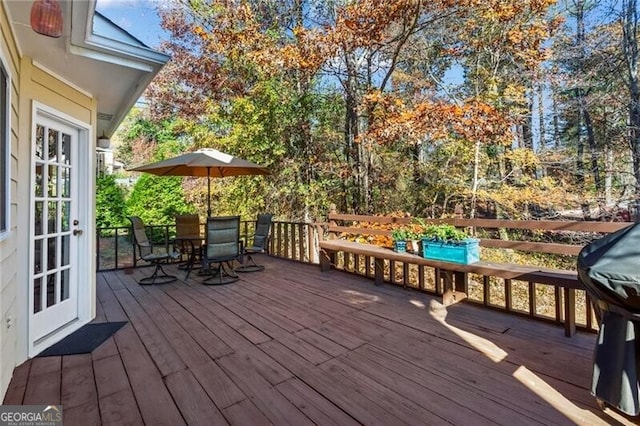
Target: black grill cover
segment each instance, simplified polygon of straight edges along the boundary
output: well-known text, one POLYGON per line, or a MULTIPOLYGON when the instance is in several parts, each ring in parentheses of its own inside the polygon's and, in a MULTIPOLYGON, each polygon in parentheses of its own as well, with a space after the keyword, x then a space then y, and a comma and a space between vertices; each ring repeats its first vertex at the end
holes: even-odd
POLYGON ((594 365, 591 391, 593 395, 625 413, 634 416, 640 414, 640 388, 638 380, 640 367, 640 224, 634 224, 591 243, 583 248, 578 257, 577 267, 579 280, 584 286, 593 303, 599 323, 599 331, 593 358, 594 365))

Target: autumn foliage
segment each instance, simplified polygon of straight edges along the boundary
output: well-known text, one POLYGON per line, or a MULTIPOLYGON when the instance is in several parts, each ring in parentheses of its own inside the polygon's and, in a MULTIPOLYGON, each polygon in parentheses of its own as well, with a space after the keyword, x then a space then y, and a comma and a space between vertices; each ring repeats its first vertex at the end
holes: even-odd
POLYGON ((481 141, 485 143, 510 144, 513 139, 511 129, 512 123, 507 116, 488 103, 475 99, 470 99, 459 105, 449 103, 441 101, 433 102, 422 102, 412 107, 406 106, 402 99, 391 95, 385 95, 379 92, 373 92, 364 99, 373 106, 374 118, 367 134, 362 136, 380 143, 402 140, 412 143, 427 140, 435 141, 440 140, 446 140, 453 137, 470 141, 481 141))
MULTIPOLYGON (((276 172, 270 179, 251 184, 252 193, 268 193, 262 207, 273 211, 286 210, 289 217, 309 218, 321 216, 330 202, 338 202, 340 211, 372 213, 406 210, 416 215, 441 216, 450 213, 453 205, 462 204, 471 215, 479 210, 509 217, 527 216, 529 209, 548 208, 557 201, 572 198, 563 187, 569 181, 549 175, 540 176, 546 165, 540 161, 532 142, 532 93, 551 54, 549 41, 562 26, 562 16, 553 14, 554 0, 503 1, 455 0, 362 0, 331 2, 256 0, 188 0, 168 3, 163 8, 163 25, 173 36, 163 47, 173 58, 146 93, 154 120, 182 120, 175 137, 190 141, 192 148, 210 146, 269 165, 276 172), (451 73, 458 74, 459 83, 448 84, 451 73)), ((239 188, 228 188, 230 198, 242 199, 239 188)))

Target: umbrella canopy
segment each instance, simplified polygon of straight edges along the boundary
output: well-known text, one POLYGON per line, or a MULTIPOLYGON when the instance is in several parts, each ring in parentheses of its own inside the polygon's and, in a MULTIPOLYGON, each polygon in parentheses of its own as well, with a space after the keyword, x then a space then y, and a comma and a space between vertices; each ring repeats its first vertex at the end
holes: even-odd
POLYGON ((188 153, 158 162, 133 168, 132 171, 138 171, 151 173, 160 176, 192 176, 207 177, 208 191, 208 209, 207 214, 211 217, 211 200, 210 177, 221 177, 247 175, 267 175, 271 173, 265 168, 249 161, 224 153, 214 149, 201 149, 197 151, 188 153))

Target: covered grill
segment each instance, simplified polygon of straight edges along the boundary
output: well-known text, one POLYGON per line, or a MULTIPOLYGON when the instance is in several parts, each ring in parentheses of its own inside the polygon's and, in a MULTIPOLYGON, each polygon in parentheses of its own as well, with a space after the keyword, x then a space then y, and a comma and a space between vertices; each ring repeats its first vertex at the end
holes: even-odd
POLYGON ((606 236, 584 247, 579 254, 577 263, 578 277, 592 300, 599 324, 599 331, 593 358, 593 374, 591 392, 597 398, 627 414, 637 416, 640 412, 640 388, 639 384, 640 362, 640 222, 606 236))

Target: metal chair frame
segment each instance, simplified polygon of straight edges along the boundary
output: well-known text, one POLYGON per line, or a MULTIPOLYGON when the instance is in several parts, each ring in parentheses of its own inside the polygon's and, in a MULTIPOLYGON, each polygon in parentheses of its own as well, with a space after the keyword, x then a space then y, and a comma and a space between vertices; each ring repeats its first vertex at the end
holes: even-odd
MULTIPOLYGON (((138 249, 138 258, 153 264, 155 266, 152 275, 139 279, 138 284, 143 285, 163 284, 176 281, 177 277, 166 273, 162 266, 170 261, 179 258, 179 253, 175 252, 158 253, 154 253, 154 247, 147 237, 146 230, 144 223, 138 216, 132 216, 128 218, 132 224, 132 233, 134 238, 134 242, 138 249)), ((134 254, 135 257, 135 249, 134 254)))
POLYGON ((243 245, 240 239, 240 216, 224 216, 222 217, 208 217, 206 226, 205 241, 202 254, 202 266, 201 273, 208 273, 212 264, 218 265, 213 275, 202 281, 203 284, 216 285, 220 285, 232 283, 240 279, 235 273, 232 264, 235 259, 242 264, 243 250, 243 245))
POLYGON ((174 249, 182 255, 188 255, 187 261, 179 265, 177 268, 187 270, 185 278, 187 280, 197 260, 202 252, 202 238, 193 239, 188 237, 200 236, 200 223, 198 214, 187 214, 185 215, 175 215, 176 225, 176 236, 174 242, 174 249))
POLYGON ((269 213, 265 213, 257 216, 252 245, 245 248, 244 253, 246 260, 243 264, 235 269, 236 272, 254 272, 261 271, 265 269, 264 265, 257 264, 253 258, 253 254, 262 254, 268 252, 268 245, 273 215, 269 213))

